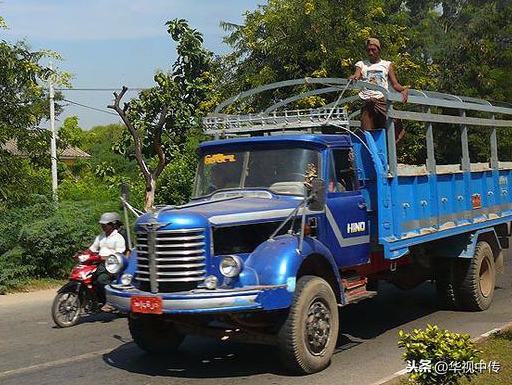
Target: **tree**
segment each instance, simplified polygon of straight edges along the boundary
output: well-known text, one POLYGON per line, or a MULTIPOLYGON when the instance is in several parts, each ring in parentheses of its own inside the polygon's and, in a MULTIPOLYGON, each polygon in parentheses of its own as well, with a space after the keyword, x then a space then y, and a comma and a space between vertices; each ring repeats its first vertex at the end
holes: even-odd
POLYGON ((435 58, 444 68, 441 79, 442 88, 450 91, 467 95, 505 101, 512 99, 512 80, 509 75, 512 70, 512 28, 509 23, 512 16, 512 3, 508 2, 472 0, 464 2, 464 6, 459 5, 458 9, 451 14, 443 15, 443 19, 446 26, 446 34, 445 43, 435 58))
POLYGON ((135 157, 144 178, 146 187, 145 210, 150 210, 154 205, 156 182, 165 167, 172 159, 175 154, 183 151, 189 135, 200 135, 201 129, 202 103, 206 101, 211 84, 210 68, 212 64, 212 53, 203 47, 203 39, 201 33, 190 27, 184 19, 176 19, 166 23, 171 38, 177 42, 177 58, 169 73, 160 72, 155 75, 156 86, 140 92, 137 98, 119 106, 128 88, 123 87, 120 93, 114 93, 114 103, 108 107, 115 110, 127 127, 134 150, 135 157), (153 159, 155 164, 151 167, 153 159))
POLYGON ((81 146, 84 135, 82 130, 79 125, 79 120, 77 116, 70 116, 65 119, 59 131, 59 138, 63 143, 65 145, 79 147, 81 146))
POLYGON ((269 0, 268 4, 260 6, 257 10, 246 13, 243 25, 224 23, 225 29, 231 33, 224 40, 235 49, 226 59, 232 63, 236 74, 233 78, 233 83, 238 86, 238 90, 245 89, 276 81, 310 76, 315 77, 347 77, 353 72, 355 62, 365 57, 364 44, 368 37, 377 35, 383 45, 385 58, 393 61, 397 66, 402 83, 422 88, 432 86, 432 74, 436 70, 435 66, 425 64, 408 49, 412 32, 409 21, 409 14, 402 1, 369 0, 362 2, 355 0, 344 1, 320 0, 269 0))
MULTIPOLYGON (((420 51, 425 59, 436 64, 439 69, 436 77, 438 91, 459 95, 471 96, 491 101, 512 101, 512 81, 509 75, 512 70, 512 29, 509 22, 512 17, 512 4, 508 1, 456 0, 430 1, 419 1, 428 5, 415 16, 416 23, 413 28, 418 45, 411 47, 420 51)), ((459 130, 457 126, 445 127, 441 130, 436 130, 438 161, 442 163, 458 163, 461 157, 459 130)), ((490 156, 489 139, 489 129, 483 128, 469 127, 469 147, 472 161, 487 162, 490 156)), ((510 129, 498 129, 501 160, 512 159, 512 144, 510 138, 510 129)))
MULTIPOLYGON (((417 89, 431 90, 503 101, 512 100, 512 78, 508 75, 512 70, 512 30, 510 22, 512 15, 512 2, 504 0, 370 0, 362 2, 354 0, 343 1, 325 0, 270 0, 255 11, 247 12, 242 25, 223 23, 229 33, 224 41, 233 47, 233 52, 225 57, 223 72, 228 75, 218 88, 225 91, 224 97, 267 83, 296 78, 313 77, 346 77, 353 72, 355 62, 364 57, 364 41, 370 36, 378 36, 383 46, 383 57, 395 63, 401 83, 417 89)), ((400 161, 423 163, 426 157, 424 126, 406 121, 407 134, 399 147, 400 161)), ((436 150, 439 163, 460 162, 460 155, 453 148, 461 148, 458 127, 444 128, 437 131, 439 145, 436 150)), ((488 131, 470 128, 470 148, 474 161, 485 161, 488 156, 488 131)), ((290 92, 297 93, 303 90, 298 86, 295 90, 281 90, 267 93, 251 101, 251 105, 239 105, 239 110, 251 112, 274 101, 288 97, 290 92)), ((313 107, 333 100, 334 95, 325 98, 309 97, 297 103, 297 107, 313 107)), ((506 146, 507 156, 512 156, 512 144, 505 134, 500 140, 500 148, 506 146)))
MULTIPOLYGON (((26 167, 30 167, 29 160, 40 164, 46 162, 49 158, 48 146, 49 142, 49 132, 38 127, 41 121, 49 116, 49 110, 48 95, 44 86, 44 82, 49 76, 53 76, 59 81, 66 81, 67 75, 54 71, 40 63, 44 59, 50 57, 58 59, 58 55, 53 52, 44 50, 34 51, 24 42, 19 42, 12 44, 5 41, 0 41, 0 102, 0 176, 2 180, 2 187, 0 193, 0 204, 12 203, 26 196, 26 186, 31 184, 29 180, 31 172, 27 172, 26 167), (17 150, 23 154, 25 159, 20 158, 5 150, 7 143, 15 141, 17 150)), ((5 27, 4 21, 0 17, 0 29, 5 27)), ((57 106, 57 113, 61 110, 57 106)))

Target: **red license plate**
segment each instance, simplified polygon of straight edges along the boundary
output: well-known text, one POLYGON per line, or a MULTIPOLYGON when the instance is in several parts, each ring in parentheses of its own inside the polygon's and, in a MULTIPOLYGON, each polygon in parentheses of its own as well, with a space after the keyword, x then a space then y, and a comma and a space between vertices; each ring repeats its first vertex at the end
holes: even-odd
POLYGON ((136 313, 153 314, 162 314, 162 299, 159 297, 152 297, 136 296, 132 296, 131 299, 131 311, 136 313))

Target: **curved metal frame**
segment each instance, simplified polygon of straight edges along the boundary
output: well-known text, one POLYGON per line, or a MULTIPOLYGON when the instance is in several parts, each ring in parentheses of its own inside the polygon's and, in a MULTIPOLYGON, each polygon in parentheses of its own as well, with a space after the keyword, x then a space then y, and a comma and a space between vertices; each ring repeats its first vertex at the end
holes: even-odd
POLYGON ((339 104, 357 100, 357 96, 346 97, 318 108, 308 110, 278 111, 287 105, 310 96, 317 96, 349 89, 354 90, 369 89, 382 92, 388 103, 386 125, 388 141, 388 168, 390 175, 397 175, 397 161, 395 137, 394 119, 398 119, 425 122, 427 127, 426 137, 427 147, 427 169, 433 174, 436 170, 432 129, 433 123, 454 124, 460 125, 461 129, 462 160, 461 165, 463 171, 470 171, 470 159, 468 143, 468 126, 480 126, 492 128, 490 137, 491 147, 491 168, 498 169, 499 164, 498 159, 496 127, 512 127, 512 120, 497 119, 496 115, 512 116, 512 107, 504 107, 498 103, 494 104, 486 100, 431 91, 409 89, 408 103, 404 106, 416 105, 425 107, 427 112, 419 112, 405 109, 399 110, 393 109, 393 102, 402 102, 402 96, 396 92, 391 92, 379 86, 360 81, 354 82, 341 78, 308 78, 288 80, 264 85, 238 94, 219 104, 213 113, 206 118, 207 133, 218 135, 232 134, 267 133, 289 130, 299 131, 309 129, 314 133, 314 128, 329 125, 345 129, 358 125, 349 121, 354 115, 340 112, 339 104), (270 106, 257 114, 247 115, 225 115, 220 112, 236 103, 267 91, 301 85, 323 86, 323 87, 293 95, 270 106), (447 115, 442 113, 433 113, 432 108, 445 108, 459 110, 459 116, 447 115), (492 117, 488 118, 467 116, 467 112, 489 113, 492 117), (331 119, 335 108, 337 112, 331 122, 331 119), (230 129, 224 129, 230 125, 235 125, 230 129))
MULTIPOLYGON (((321 89, 307 92, 296 95, 287 99, 289 103, 305 97, 334 92, 348 85, 348 89, 356 90, 360 90, 365 88, 382 92, 388 101, 395 102, 401 102, 401 95, 396 92, 390 92, 383 88, 376 85, 360 81, 349 83, 348 79, 338 78, 307 78, 301 79, 296 79, 277 82, 257 87, 240 93, 220 103, 214 111, 215 114, 219 114, 223 110, 239 101, 270 90, 287 87, 302 85, 322 85, 327 87, 321 89)), ((469 97, 465 97, 432 91, 424 91, 411 89, 409 92, 409 104, 414 104, 425 105, 433 107, 442 107, 463 110, 469 110, 493 113, 498 114, 512 115, 512 108, 502 107, 493 104, 486 100, 469 97)), ((275 110, 274 105, 262 112, 275 110)), ((283 101, 280 101, 278 108, 284 106, 283 101)))

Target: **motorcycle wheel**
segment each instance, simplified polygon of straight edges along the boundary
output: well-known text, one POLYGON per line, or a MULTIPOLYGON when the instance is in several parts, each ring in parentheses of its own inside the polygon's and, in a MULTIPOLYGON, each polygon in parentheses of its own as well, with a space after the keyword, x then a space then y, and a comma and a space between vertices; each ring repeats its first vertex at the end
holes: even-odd
POLYGON ((76 325, 80 317, 81 309, 81 303, 79 295, 74 291, 65 291, 57 294, 53 302, 52 309, 52 317, 54 321, 57 326, 63 328, 70 327, 76 325))

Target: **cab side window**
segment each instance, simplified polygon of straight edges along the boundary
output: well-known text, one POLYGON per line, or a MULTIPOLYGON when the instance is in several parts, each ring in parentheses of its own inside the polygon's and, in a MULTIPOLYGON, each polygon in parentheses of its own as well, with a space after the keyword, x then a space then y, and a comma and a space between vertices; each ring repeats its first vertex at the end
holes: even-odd
POLYGON ((333 163, 332 172, 333 176, 331 177, 333 180, 336 192, 353 191, 357 189, 357 182, 355 176, 354 158, 352 150, 346 149, 341 149, 337 150, 333 150, 332 153, 333 163))

